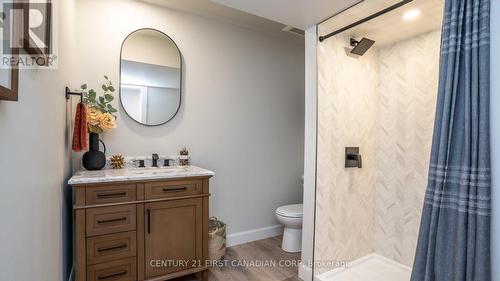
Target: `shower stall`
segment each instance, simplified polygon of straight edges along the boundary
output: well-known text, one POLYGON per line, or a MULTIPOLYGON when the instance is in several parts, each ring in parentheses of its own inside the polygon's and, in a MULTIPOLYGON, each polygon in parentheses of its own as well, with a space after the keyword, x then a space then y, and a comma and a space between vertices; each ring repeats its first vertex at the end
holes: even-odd
POLYGON ((400 281, 409 280, 416 247, 418 233, 427 180, 437 94, 439 70, 439 57, 443 4, 442 0, 418 0, 410 1, 366 0, 318 25, 318 35, 332 34, 336 30, 340 31, 329 37, 320 37, 317 52, 317 132, 316 193, 313 273, 315 280, 400 281))

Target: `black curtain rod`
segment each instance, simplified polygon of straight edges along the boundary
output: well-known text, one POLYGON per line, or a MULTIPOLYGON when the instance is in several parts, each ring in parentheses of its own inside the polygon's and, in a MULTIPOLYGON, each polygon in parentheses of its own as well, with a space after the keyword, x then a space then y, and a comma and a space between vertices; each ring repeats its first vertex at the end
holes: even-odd
POLYGON ((339 29, 326 35, 322 36, 319 37, 319 41, 321 42, 333 36, 352 28, 366 22, 378 17, 398 8, 407 4, 411 2, 413 2, 413 0, 404 0, 402 1, 382 10, 378 12, 349 25, 339 29))

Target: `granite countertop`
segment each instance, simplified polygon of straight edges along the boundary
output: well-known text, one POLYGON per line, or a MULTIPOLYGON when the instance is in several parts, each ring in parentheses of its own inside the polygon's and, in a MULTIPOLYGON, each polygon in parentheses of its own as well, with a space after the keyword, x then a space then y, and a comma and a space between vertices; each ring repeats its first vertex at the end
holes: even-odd
POLYGON ((135 168, 113 169, 107 169, 96 171, 80 170, 72 176, 67 184, 74 185, 86 184, 105 183, 127 181, 136 181, 162 179, 170 179, 190 177, 198 177, 215 176, 214 172, 195 166, 173 166, 169 167, 149 168, 135 168))

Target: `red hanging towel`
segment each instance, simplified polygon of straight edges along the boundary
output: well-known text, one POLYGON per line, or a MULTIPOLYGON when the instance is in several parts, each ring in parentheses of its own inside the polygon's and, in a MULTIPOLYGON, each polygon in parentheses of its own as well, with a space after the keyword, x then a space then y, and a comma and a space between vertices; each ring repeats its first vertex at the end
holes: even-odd
POLYGON ((86 106, 82 104, 81 124, 80 133, 80 143, 82 150, 88 150, 88 144, 89 136, 87 120, 87 108, 86 106))
POLYGON ((75 121, 74 129, 73 138, 72 150, 75 152, 79 152, 88 149, 88 137, 87 120, 87 116, 86 107, 82 103, 78 103, 76 108, 75 121))

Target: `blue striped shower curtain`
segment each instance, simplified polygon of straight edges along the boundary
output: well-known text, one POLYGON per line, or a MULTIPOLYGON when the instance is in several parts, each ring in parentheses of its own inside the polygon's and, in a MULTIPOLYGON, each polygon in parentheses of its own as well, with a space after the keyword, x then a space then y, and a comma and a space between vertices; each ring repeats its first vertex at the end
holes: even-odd
POLYGON ((428 183, 411 281, 491 281, 490 240, 491 193, 490 172, 490 124, 489 120, 490 70, 490 0, 446 0, 441 47, 439 89, 428 183))

